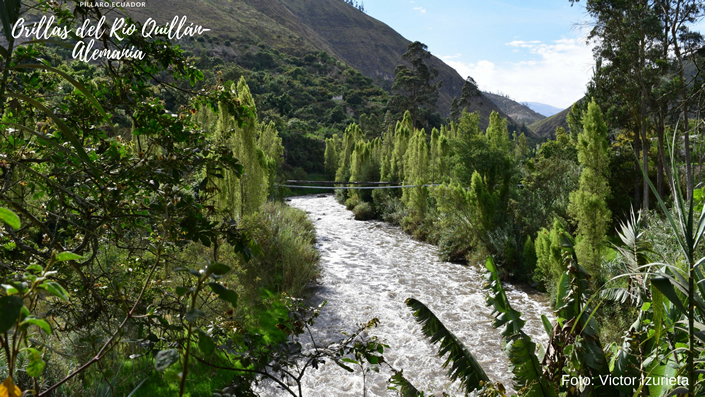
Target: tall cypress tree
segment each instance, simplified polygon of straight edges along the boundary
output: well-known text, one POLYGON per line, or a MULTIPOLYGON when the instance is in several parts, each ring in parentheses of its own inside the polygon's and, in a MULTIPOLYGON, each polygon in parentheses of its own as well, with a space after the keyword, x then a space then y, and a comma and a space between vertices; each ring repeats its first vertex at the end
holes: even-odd
POLYGON ((603 119, 602 112, 593 99, 588 105, 587 111, 583 115, 583 131, 578 134, 578 160, 582 167, 579 189, 570 193, 569 212, 577 222, 578 241, 576 245, 576 254, 580 262, 593 273, 598 269, 601 260, 600 249, 605 237, 611 218, 611 213, 607 206, 606 200, 610 194, 610 189, 608 184, 609 162, 609 144, 607 135, 608 129, 603 119))

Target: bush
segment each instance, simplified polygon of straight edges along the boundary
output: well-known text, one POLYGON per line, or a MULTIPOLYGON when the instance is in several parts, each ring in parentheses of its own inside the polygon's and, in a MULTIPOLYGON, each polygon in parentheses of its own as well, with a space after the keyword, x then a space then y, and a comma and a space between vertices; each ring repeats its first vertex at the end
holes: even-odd
POLYGON ((369 220, 375 218, 375 213, 371 205, 367 202, 363 202, 355 206, 353 209, 354 216, 356 220, 369 220))
POLYGON ((401 226, 403 220, 408 214, 408 209, 391 189, 374 189, 372 192, 372 196, 375 207, 383 220, 397 226, 401 226))
MULTIPOLYGON (((316 279, 320 273, 318 264, 319 256, 315 248, 315 232, 313 224, 303 211, 289 207, 281 203, 267 203, 260 212, 246 217, 242 220, 242 225, 261 246, 263 254, 255 257, 242 266, 246 270, 244 277, 247 281, 242 284, 254 286, 253 290, 248 292, 252 294, 259 294, 260 289, 282 292, 292 296, 300 296, 308 283, 316 279)), ((251 296, 255 301, 257 296, 251 296)))
POLYGON ((360 203, 357 197, 353 196, 344 201, 344 206, 345 204, 347 210, 352 210, 360 203))

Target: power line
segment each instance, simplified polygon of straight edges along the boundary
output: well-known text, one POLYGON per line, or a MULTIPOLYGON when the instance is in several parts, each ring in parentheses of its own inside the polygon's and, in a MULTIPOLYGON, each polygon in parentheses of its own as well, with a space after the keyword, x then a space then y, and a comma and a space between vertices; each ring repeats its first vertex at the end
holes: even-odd
POLYGON ((296 183, 315 184, 313 183, 322 184, 368 184, 372 185, 372 184, 376 185, 383 184, 392 184, 396 182, 358 182, 336 181, 318 181, 296 180, 287 180, 286 183, 296 183))
MULTIPOLYGON (((418 187, 424 187, 439 186, 440 184, 411 185, 389 186, 362 187, 334 186, 302 186, 298 185, 278 184, 274 184, 274 186, 281 187, 297 188, 308 189, 321 189, 328 190, 332 189, 347 190, 359 190, 382 189, 409 188, 418 187)), ((349 184, 349 182, 346 183, 349 184)))

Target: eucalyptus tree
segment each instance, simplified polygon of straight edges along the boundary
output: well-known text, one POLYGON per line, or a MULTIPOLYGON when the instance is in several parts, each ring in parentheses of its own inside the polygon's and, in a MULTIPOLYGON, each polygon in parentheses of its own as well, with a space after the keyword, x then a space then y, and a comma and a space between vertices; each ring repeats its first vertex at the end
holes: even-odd
POLYGON ((410 44, 401 58, 404 63, 395 68, 395 78, 392 89, 399 93, 390 100, 392 105, 402 111, 408 110, 411 114, 412 127, 424 127, 421 117, 423 112, 434 112, 442 82, 432 83, 438 76, 438 70, 427 64, 431 56, 426 45, 417 41, 410 44))
MULTIPOLYGON (((634 134, 633 145, 635 156, 635 168, 639 168, 639 156, 644 176, 648 174, 648 162, 649 140, 647 136, 647 127, 649 98, 658 79, 659 64, 662 53, 661 35, 662 27, 657 10, 652 1, 648 0, 627 1, 611 0, 587 0, 586 5, 587 12, 594 18, 594 25, 588 38, 594 39, 598 45, 593 50, 596 61, 595 73, 588 94, 596 99, 603 109, 611 125, 621 129, 625 132, 634 134)), ((641 196, 643 209, 649 207, 649 189, 645 177, 641 181, 641 192, 635 180, 635 201, 641 196)))
POLYGON ((703 45, 703 38, 701 34, 690 29, 691 25, 702 19, 705 14, 705 7, 702 1, 694 0, 656 0, 655 5, 661 14, 666 34, 667 53, 672 52, 675 58, 676 75, 674 80, 676 92, 679 97, 679 102, 678 106, 682 119, 681 127, 684 131, 684 148, 685 154, 687 198, 691 199, 693 192, 693 176, 690 141, 691 127, 689 120, 689 112, 694 106, 690 106, 691 96, 692 80, 688 79, 685 71, 686 67, 685 62, 687 57, 692 54, 703 45))

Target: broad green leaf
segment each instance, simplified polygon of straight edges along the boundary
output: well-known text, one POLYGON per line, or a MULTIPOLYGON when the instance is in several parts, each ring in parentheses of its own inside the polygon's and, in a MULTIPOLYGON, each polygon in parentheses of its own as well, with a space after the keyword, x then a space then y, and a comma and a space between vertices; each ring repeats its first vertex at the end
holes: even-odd
POLYGON ((15 324, 22 310, 23 304, 23 299, 17 296, 5 296, 0 299, 0 334, 8 332, 15 324))
POLYGON ((155 358, 155 367, 157 371, 162 372, 167 368, 178 361, 180 356, 179 352, 175 349, 170 349, 164 350, 158 352, 155 358))
POLYGON ((39 377, 42 373, 47 363, 43 360, 41 352, 36 349, 32 348, 27 348, 23 351, 27 351, 29 356, 29 362, 26 368, 27 374, 31 377, 39 377))
POLYGON ((542 314, 541 317, 544 328, 546 332, 549 337, 552 337, 552 330, 553 328, 550 321, 546 316, 542 314))
POLYGON ((562 308, 567 304, 566 300, 571 290, 570 287, 570 277, 567 273, 563 273, 557 285, 556 300, 555 307, 557 310, 562 308))
POLYGON ((212 339, 208 334, 203 331, 199 329, 198 331, 199 335, 199 340, 198 344, 201 351, 207 356, 211 355, 215 349, 215 344, 212 339))
POLYGON ((351 368, 343 364, 339 361, 335 361, 337 365, 349 372, 353 372, 355 371, 351 368))
POLYGON ((80 260, 84 258, 80 255, 70 252, 66 251, 58 254, 55 259, 58 262, 60 262, 72 260, 80 260))
POLYGON ((212 274, 217 275, 219 276, 224 275, 231 271, 231 268, 223 264, 219 263, 214 263, 210 265, 209 264, 207 271, 208 274, 212 274))
POLYGON ((5 290, 7 295, 11 295, 18 294, 19 292, 17 288, 15 286, 6 284, 2 284, 2 286, 5 290))
POLYGON ((203 311, 196 309, 192 309, 186 313, 184 317, 187 321, 191 323, 195 321, 199 318, 205 316, 205 314, 203 311))
POLYGON ((676 292, 672 284, 670 279, 665 277, 655 277, 651 279, 652 285, 656 288, 683 313, 687 313, 688 312, 678 297, 676 292))
POLYGON ((183 296, 193 290, 192 289, 182 286, 177 286, 175 291, 178 296, 183 296))
POLYGON ((222 285, 213 281, 212 283, 209 283, 209 286, 214 293, 221 299, 225 301, 230 303, 235 309, 237 306, 238 298, 238 294, 231 290, 226 288, 222 285))
POLYGON ((69 296, 67 291, 58 283, 54 281, 47 281, 40 285, 40 289, 41 288, 65 301, 69 301, 69 296))
POLYGON ((0 207, 0 220, 4 221, 8 225, 17 231, 21 226, 20 220, 18 216, 13 212, 6 208, 0 207))
POLYGON ((40 265, 36 264, 31 264, 33 265, 29 265, 26 269, 28 271, 40 273, 44 270, 40 265))
POLYGON ((27 318, 19 325, 28 325, 30 324, 35 325, 40 328, 46 333, 50 336, 52 332, 51 327, 49 323, 43 319, 35 318, 27 318))

